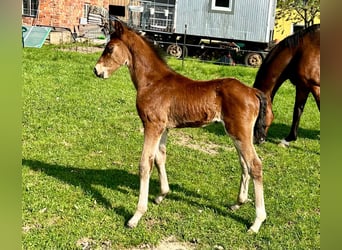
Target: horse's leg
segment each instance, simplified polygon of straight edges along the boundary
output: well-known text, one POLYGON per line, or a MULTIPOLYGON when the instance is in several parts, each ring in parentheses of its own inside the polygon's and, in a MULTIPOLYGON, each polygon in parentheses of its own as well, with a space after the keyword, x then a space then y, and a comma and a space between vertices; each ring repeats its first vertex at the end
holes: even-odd
POLYGON ((167 134, 167 130, 165 130, 162 136, 159 144, 159 148, 156 153, 155 162, 156 165, 158 170, 160 182, 160 194, 156 197, 155 202, 158 204, 162 201, 169 191, 169 186, 166 171, 165 165, 166 159, 166 146, 167 134))
POLYGON ((138 203, 136 211, 132 218, 128 221, 127 226, 131 228, 136 227, 139 221, 143 215, 147 210, 148 197, 149 187, 149 181, 153 166, 155 156, 160 139, 163 131, 155 131, 160 129, 150 126, 145 126, 144 131, 144 142, 142 154, 139 167, 140 185, 140 190, 138 203))
POLYGON ((251 176, 253 180, 254 185, 255 201, 256 214, 256 218, 253 224, 249 229, 248 232, 252 232, 257 233, 266 217, 266 213, 264 201, 263 187, 262 166, 261 160, 259 158, 252 143, 251 138, 247 138, 243 140, 239 140, 233 137, 234 143, 240 158, 240 162, 242 169, 242 174, 239 194, 237 204, 231 207, 234 210, 238 209, 244 203, 248 202, 248 186, 249 176, 251 176))
POLYGON ((289 146, 290 141, 295 141, 297 138, 297 134, 301 115, 302 115, 305 106, 309 93, 309 89, 305 89, 300 87, 299 88, 297 83, 296 90, 296 96, 294 108, 292 124, 291 129, 289 134, 286 138, 281 141, 280 145, 283 146, 289 146))
POLYGON ((311 91, 314 97, 319 111, 320 111, 320 86, 314 86, 311 91))

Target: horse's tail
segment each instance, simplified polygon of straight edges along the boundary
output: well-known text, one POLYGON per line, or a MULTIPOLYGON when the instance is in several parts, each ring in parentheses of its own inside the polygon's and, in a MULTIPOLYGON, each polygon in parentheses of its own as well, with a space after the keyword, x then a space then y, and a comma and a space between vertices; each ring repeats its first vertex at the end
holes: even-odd
POLYGON ((266 121, 267 103, 267 99, 264 93, 260 91, 257 91, 256 95, 258 98, 260 103, 259 112, 257 119, 254 126, 254 143, 259 144, 263 143, 265 141, 266 137, 266 121))

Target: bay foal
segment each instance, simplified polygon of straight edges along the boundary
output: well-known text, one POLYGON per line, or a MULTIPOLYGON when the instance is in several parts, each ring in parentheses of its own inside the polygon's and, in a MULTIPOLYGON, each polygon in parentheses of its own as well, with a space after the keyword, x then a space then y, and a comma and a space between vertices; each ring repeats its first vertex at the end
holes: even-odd
POLYGON ((144 143, 139 167, 140 185, 140 193, 136 212, 128 222, 130 228, 136 227, 140 219, 147 210, 149 183, 151 173, 154 163, 158 170, 160 181, 160 193, 155 200, 158 205, 170 191, 165 167, 167 130, 172 128, 193 127, 203 126, 215 121, 221 121, 224 125, 226 131, 233 141, 238 153, 242 171, 240 190, 236 205, 230 207, 235 210, 248 201, 248 187, 250 175, 254 182, 256 218, 249 231, 257 233, 266 216, 263 191, 262 163, 257 154, 253 145, 253 134, 258 143, 265 139, 265 119, 267 103, 265 98, 261 91, 247 86, 235 79, 229 78, 206 81, 195 81, 181 75, 170 69, 163 60, 143 37, 119 22, 113 22, 114 31, 109 42, 106 46, 94 69, 95 74, 99 77, 107 78, 120 67, 124 65, 128 67, 131 77, 137 92, 136 101, 136 107, 144 128, 144 143), (256 129, 253 133, 254 124, 256 129))

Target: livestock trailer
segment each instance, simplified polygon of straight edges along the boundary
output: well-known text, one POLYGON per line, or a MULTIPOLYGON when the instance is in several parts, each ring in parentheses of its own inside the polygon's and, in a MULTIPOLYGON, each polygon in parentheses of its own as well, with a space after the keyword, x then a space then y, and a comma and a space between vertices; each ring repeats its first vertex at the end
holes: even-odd
POLYGON ((168 54, 178 57, 187 56, 197 56, 203 59, 208 59, 215 60, 225 55, 229 62, 237 61, 252 66, 259 66, 268 51, 273 39, 275 16, 276 0, 181 0, 130 0, 128 7, 128 25, 133 28, 141 31, 150 39, 166 50, 168 54))

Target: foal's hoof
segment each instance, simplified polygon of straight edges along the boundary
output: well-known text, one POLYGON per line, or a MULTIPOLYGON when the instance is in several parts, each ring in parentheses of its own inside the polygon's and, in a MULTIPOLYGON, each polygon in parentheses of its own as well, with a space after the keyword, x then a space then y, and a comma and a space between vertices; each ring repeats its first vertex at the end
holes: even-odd
POLYGON ((258 233, 258 230, 256 230, 251 227, 251 228, 248 229, 247 233, 250 234, 254 234, 258 233))
POLYGON ((138 224, 138 223, 144 214, 147 210, 148 209, 141 211, 139 211, 139 210, 135 212, 135 213, 128 222, 127 225, 127 227, 131 228, 135 228, 138 224))
POLYGON ((131 229, 135 228, 138 224, 138 223, 139 222, 134 220, 136 219, 132 218, 127 222, 126 226, 131 229))
POLYGON ((163 201, 166 195, 167 194, 163 195, 160 195, 155 198, 154 202, 158 205, 163 201))
POLYGON ((237 210, 243 205, 247 203, 252 201, 252 200, 248 198, 247 200, 246 198, 246 200, 242 202, 238 202, 237 204, 230 206, 230 208, 232 211, 236 211, 237 210))
POLYGON ((159 196, 157 197, 156 197, 154 201, 155 203, 155 204, 159 205, 162 201, 164 198, 164 196, 159 196))
POLYGON ((132 229, 136 227, 138 225, 129 221, 126 225, 128 228, 132 229))
POLYGON ((240 205, 236 204, 231 206, 230 205, 230 209, 233 211, 235 211, 239 209, 240 207, 240 205))

